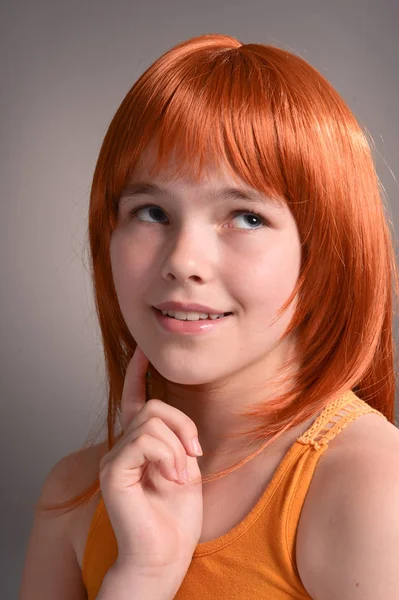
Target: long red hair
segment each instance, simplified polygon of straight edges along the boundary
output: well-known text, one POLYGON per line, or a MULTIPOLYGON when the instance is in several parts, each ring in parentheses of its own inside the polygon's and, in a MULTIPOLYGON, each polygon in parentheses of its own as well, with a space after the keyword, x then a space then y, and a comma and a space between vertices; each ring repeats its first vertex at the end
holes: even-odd
MULTIPOLYGON (((233 37, 215 34, 199 36, 179 44, 164 54, 143 73, 124 98, 105 135, 93 177, 89 213, 89 236, 95 301, 103 342, 108 383, 108 449, 112 448, 117 438, 115 429, 126 369, 136 345, 121 314, 113 282, 110 261, 110 238, 116 224, 118 199, 140 155, 150 142, 156 138, 158 152, 153 171, 162 170, 173 151, 176 157, 176 175, 189 171, 194 178, 200 176, 210 157, 215 165, 223 164, 251 186, 286 203, 294 216, 301 239, 302 263, 296 287, 280 313, 297 297, 295 314, 285 335, 295 330, 300 331, 298 345, 301 363, 293 388, 271 401, 258 404, 242 414, 242 418, 255 419, 258 425, 246 431, 253 441, 261 441, 261 447, 242 461, 223 472, 204 478, 204 482, 219 478, 237 468, 288 429, 312 417, 329 402, 349 389, 394 423, 395 369, 393 334, 393 305, 399 294, 398 272, 387 213, 384 206, 368 140, 349 108, 325 78, 304 60, 285 50, 261 44, 243 44, 233 37)), ((85 491, 64 503, 46 507, 71 509, 91 499, 100 489, 98 477, 85 491)), ((150 373, 160 378, 150 365, 150 373)))

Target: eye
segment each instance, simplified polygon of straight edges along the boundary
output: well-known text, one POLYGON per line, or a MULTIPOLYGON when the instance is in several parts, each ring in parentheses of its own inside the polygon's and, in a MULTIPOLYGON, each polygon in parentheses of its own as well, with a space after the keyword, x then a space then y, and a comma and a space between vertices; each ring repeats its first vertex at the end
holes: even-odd
POLYGON ((250 231, 252 229, 254 230, 259 229, 265 227, 269 225, 268 221, 261 215, 258 213, 254 212, 250 212, 242 210, 238 210, 233 213, 237 217, 242 216, 249 217, 250 224, 252 225, 256 225, 257 224, 253 221, 257 221, 261 223, 261 226, 255 228, 249 227, 250 231))
MULTIPOLYGON (((159 214, 161 213, 165 214, 158 206, 150 205, 146 205, 137 208, 130 213, 131 217, 140 221, 142 220, 137 217, 137 215, 141 212, 146 210, 151 211, 152 218, 159 218, 159 214)), ((159 222, 161 221, 156 221, 159 222)))
MULTIPOLYGON (((269 226, 269 222, 263 216, 258 213, 254 212, 250 212, 243 210, 236 210, 233 214, 233 218, 246 216, 248 219, 247 224, 251 225, 248 227, 243 229, 254 230, 261 229, 261 228, 269 226), (251 227, 252 225, 256 225, 258 221, 258 227, 251 227)), ((151 222, 145 219, 138 218, 139 213, 147 211, 151 218, 155 219, 155 222, 163 224, 165 222, 158 220, 165 214, 163 210, 159 207, 154 205, 146 205, 137 208, 130 212, 130 216, 138 221, 151 222)))

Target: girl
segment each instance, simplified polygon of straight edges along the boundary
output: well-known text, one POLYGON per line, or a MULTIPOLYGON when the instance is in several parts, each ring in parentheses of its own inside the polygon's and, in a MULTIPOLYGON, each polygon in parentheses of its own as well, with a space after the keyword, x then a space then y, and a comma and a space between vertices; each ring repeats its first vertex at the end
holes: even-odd
POLYGON ((327 81, 301 58, 272 46, 245 44, 225 35, 204 35, 179 44, 159 58, 133 85, 108 128, 95 170, 90 200, 89 229, 95 300, 102 333, 109 386, 107 440, 64 457, 48 474, 39 500, 26 557, 20 600, 115 600, 262 599, 373 600, 398 597, 399 521, 399 435, 394 423, 394 353, 392 332, 393 300, 398 295, 398 277, 392 240, 367 139, 349 109, 327 81))

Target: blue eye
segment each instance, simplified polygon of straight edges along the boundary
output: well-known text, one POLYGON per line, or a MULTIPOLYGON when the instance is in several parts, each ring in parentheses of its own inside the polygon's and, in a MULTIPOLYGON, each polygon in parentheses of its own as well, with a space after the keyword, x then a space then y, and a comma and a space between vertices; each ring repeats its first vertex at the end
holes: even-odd
POLYGON ((259 229, 262 227, 268 226, 268 221, 261 215, 259 213, 246 211, 242 210, 238 210, 234 212, 234 216, 240 216, 244 215, 250 218, 252 222, 254 225, 253 221, 256 220, 261 222, 261 227, 257 227, 254 229, 259 229))
MULTIPOLYGON (((148 214, 152 213, 151 218, 155 219, 155 223, 163 224, 165 221, 156 220, 166 214, 164 212, 160 207, 153 205, 144 205, 133 210, 130 214, 131 217, 139 221, 143 220, 136 216, 142 211, 148 210, 148 214)), ((265 227, 269 226, 269 222, 261 215, 255 212, 251 212, 244 210, 236 210, 233 214, 234 217, 246 215, 245 216, 251 219, 251 224, 256 225, 253 220, 260 222, 260 226, 254 228, 250 227, 247 229, 252 230, 256 230, 265 227)), ((151 223, 151 221, 144 220, 144 222, 148 222, 151 223)))

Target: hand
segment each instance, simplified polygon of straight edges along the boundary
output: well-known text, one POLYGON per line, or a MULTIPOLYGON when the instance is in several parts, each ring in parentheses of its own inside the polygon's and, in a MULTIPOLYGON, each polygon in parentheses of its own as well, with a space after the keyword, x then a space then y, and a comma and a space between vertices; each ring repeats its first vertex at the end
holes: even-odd
POLYGON ((188 567, 201 534, 203 517, 202 480, 195 452, 191 444, 192 439, 198 435, 195 423, 181 411, 158 399, 145 400, 145 376, 149 362, 138 345, 126 371, 121 403, 121 420, 123 434, 112 449, 102 458, 100 465, 100 484, 103 498, 118 544, 118 564, 128 564, 135 572, 144 573, 162 572, 166 568, 181 565, 188 567), (189 479, 187 484, 176 482, 175 467, 180 477, 186 466, 189 479))

